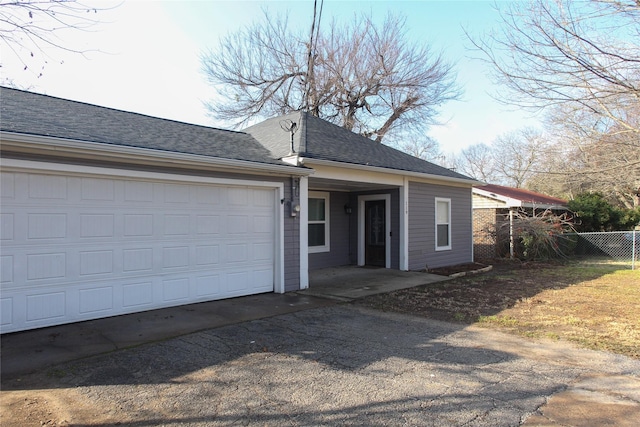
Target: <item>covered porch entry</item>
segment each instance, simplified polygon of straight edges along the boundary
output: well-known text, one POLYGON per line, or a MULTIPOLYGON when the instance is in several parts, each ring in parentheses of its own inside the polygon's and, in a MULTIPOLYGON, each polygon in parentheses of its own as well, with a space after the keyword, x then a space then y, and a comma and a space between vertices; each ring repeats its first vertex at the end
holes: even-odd
POLYGON ((307 195, 308 272, 332 267, 349 266, 372 267, 401 270, 401 225, 402 219, 400 214, 402 188, 398 186, 319 178, 309 178, 307 195))

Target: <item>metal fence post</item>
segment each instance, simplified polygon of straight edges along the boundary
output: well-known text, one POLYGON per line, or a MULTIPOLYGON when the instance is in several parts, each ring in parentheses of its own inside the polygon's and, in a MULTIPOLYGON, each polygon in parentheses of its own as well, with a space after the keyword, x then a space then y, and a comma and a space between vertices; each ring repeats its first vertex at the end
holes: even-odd
POLYGON ((632 235, 632 270, 635 270, 636 250, 637 252, 636 239, 636 234, 637 232, 634 228, 632 235))

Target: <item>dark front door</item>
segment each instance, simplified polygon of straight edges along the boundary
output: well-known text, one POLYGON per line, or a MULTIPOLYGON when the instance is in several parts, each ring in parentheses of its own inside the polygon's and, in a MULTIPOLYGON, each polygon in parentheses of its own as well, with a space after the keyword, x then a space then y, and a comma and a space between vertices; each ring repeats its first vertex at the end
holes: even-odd
POLYGON ((366 265, 386 267, 386 228, 385 201, 383 200, 365 201, 365 261, 366 265))

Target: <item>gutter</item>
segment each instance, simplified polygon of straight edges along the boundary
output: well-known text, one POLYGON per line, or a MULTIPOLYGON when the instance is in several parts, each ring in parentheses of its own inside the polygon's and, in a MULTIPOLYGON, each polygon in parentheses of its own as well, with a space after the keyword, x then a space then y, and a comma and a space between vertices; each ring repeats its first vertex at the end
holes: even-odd
POLYGON ((314 172, 309 169, 286 165, 269 164, 243 160, 231 159, 145 148, 124 146, 106 143, 102 143, 28 134, 0 131, 0 138, 2 151, 43 155, 52 155, 65 156, 78 159, 88 159, 106 161, 110 160, 130 164, 163 165, 178 166, 191 168, 196 167, 216 168, 238 172, 253 173, 270 173, 301 176, 307 176, 314 172))

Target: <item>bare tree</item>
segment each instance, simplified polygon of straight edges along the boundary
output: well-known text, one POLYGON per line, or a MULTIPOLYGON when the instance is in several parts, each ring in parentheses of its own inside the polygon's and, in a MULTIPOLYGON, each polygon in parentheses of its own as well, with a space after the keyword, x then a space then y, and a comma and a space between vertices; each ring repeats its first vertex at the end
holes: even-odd
MULTIPOLYGON (((606 194, 609 201, 621 207, 631 208, 640 206, 640 140, 638 135, 621 129, 621 125, 615 124, 604 132, 597 116, 585 111, 582 115, 572 111, 563 113, 562 109, 556 109, 556 113, 549 120, 549 125, 555 136, 555 146, 561 157, 555 161, 556 168, 540 172, 546 183, 558 182, 573 194, 589 191, 594 191, 606 194)), ((640 110, 635 117, 626 117, 628 122, 640 127, 640 110)))
POLYGON ((636 124, 628 121, 625 113, 626 105, 637 106, 640 100, 640 4, 635 0, 594 0, 587 2, 576 2, 569 0, 534 0, 527 2, 512 3, 502 16, 502 26, 500 31, 492 34, 486 39, 472 42, 484 53, 486 58, 494 67, 496 80, 511 91, 497 95, 506 103, 539 109, 557 105, 579 110, 587 110, 600 116, 604 125, 610 126, 615 123, 623 131, 638 134, 640 130, 636 124))
POLYGON ((224 101, 207 104, 209 109, 216 118, 230 122, 239 127, 254 120, 301 109, 380 142, 396 130, 404 132, 411 130, 423 134, 428 126, 436 122, 438 107, 445 102, 459 97, 452 65, 445 61, 441 53, 434 53, 427 43, 413 44, 407 41, 404 18, 389 15, 381 26, 376 26, 369 15, 356 17, 350 24, 340 25, 335 19, 326 31, 318 31, 310 43, 307 35, 293 33, 285 17, 272 17, 266 11, 263 21, 223 38, 217 48, 202 55, 203 70, 209 82, 214 85, 224 101))
MULTIPOLYGON (((42 75, 42 70, 50 58, 45 50, 52 48, 69 52, 80 53, 85 52, 73 47, 59 37, 60 32, 70 29, 84 31, 100 22, 93 17, 102 9, 88 6, 75 0, 0 0, 0 42, 5 53, 9 52, 23 64, 24 70, 32 69, 38 76, 42 75)), ((3 55, 4 62, 7 55, 3 55)))
POLYGON ((455 158, 454 162, 457 170, 462 173, 481 181, 486 182, 497 183, 496 167, 492 150, 490 146, 483 143, 479 143, 468 147, 462 150, 460 154, 455 158))
POLYGON ((417 137, 408 134, 405 138, 398 138, 398 142, 394 146, 398 149, 415 157, 432 162, 441 163, 441 160, 444 160, 444 156, 441 151, 439 143, 435 140, 427 136, 417 137))
POLYGON ((537 176, 528 182, 537 189, 550 188, 570 194, 582 191, 595 190, 602 191, 624 206, 637 206, 640 182, 640 3, 636 0, 593 0, 585 2, 566 0, 533 0, 511 4, 504 12, 501 30, 474 42, 493 66, 494 76, 506 91, 497 95, 504 103, 537 109, 546 109, 549 116, 547 133, 554 136, 554 150, 547 156, 547 164, 537 168, 537 176))
POLYGON ((473 145, 463 150, 456 160, 456 165, 461 172, 480 180, 487 182, 519 188, 526 186, 527 182, 539 171, 544 160, 548 144, 546 139, 541 132, 532 128, 527 127, 500 135, 490 145, 480 144, 473 145))
POLYGON ((495 178, 498 182, 502 182, 509 186, 518 188, 525 187, 527 181, 539 171, 543 160, 547 151, 547 142, 544 136, 538 131, 532 128, 527 127, 498 136, 492 145, 493 155, 493 159, 495 167, 495 178))

